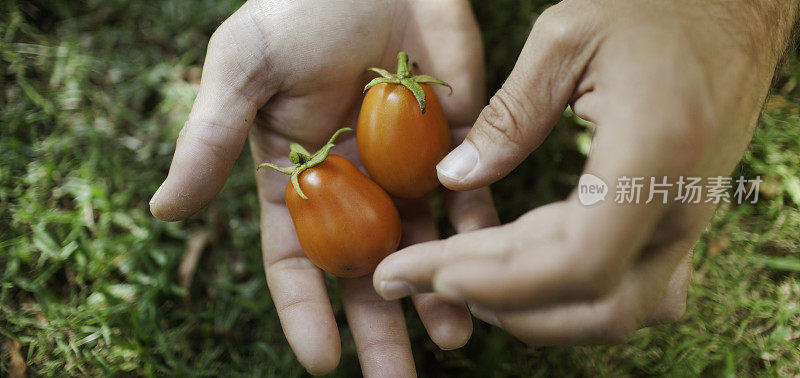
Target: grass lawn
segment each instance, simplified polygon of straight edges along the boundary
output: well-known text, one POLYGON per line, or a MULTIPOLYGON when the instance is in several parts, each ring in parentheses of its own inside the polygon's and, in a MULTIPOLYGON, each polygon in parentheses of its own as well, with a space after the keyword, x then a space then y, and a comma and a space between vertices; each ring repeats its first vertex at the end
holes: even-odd
MULTIPOLYGON (((265 283, 258 238, 258 213, 251 158, 245 151, 220 196, 208 208, 184 222, 160 223, 149 214, 147 202, 167 172, 178 132, 194 99, 208 36, 242 1, 229 0, 180 0, 141 2, 120 0, 34 1, 0 4, 0 260, 0 377, 25 365, 32 376, 137 375, 216 375, 304 376, 283 335, 265 283), (179 271, 186 251, 203 250, 191 282, 179 271)), ((696 248, 687 315, 679 323, 640 331, 625 345, 530 349, 498 330, 476 320, 474 337, 464 349, 442 352, 428 338, 415 312, 407 305, 407 315, 417 367, 422 376, 677 375, 800 375, 800 87, 800 61, 793 55, 780 75, 748 153, 732 176, 762 177, 759 203, 721 206, 696 248)), ((492 187, 503 221, 513 220, 527 209, 565 197, 577 181, 590 140, 588 127, 566 113, 546 143, 509 176, 492 187)), ((496 90, 512 67, 536 15, 548 4, 541 1, 475 1, 486 44, 489 94, 496 90)), ((355 376, 361 373, 332 279, 333 306, 342 329, 343 357, 336 376, 355 376)))

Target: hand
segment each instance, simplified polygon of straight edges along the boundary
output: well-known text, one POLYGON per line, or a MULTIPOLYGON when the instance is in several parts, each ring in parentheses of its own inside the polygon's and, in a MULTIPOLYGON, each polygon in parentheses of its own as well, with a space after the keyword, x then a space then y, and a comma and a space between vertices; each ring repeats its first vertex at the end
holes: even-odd
MULTIPOLYGON (((730 174, 746 149, 798 8, 779 1, 718 3, 701 1, 684 2, 567 0, 546 10, 536 22, 512 74, 483 111, 464 142, 438 165, 439 178, 447 188, 462 190, 486 186, 507 174, 540 144, 569 103, 577 115, 598 125, 585 171, 602 178, 612 187, 619 177, 645 177, 645 194, 650 177, 674 183, 679 176, 724 176, 730 174)), ((511 224, 412 246, 387 257, 374 273, 374 286, 385 299, 396 299, 410 293, 434 291, 453 301, 468 301, 475 316, 501 327, 526 342, 533 345, 624 342, 641 326, 673 322, 684 313, 692 249, 714 210, 713 204, 662 203, 659 197, 647 204, 615 204, 613 192, 605 202, 589 207, 580 204, 574 191, 567 200, 532 210, 511 224)))
MULTIPOLYGON (((247 137, 256 163, 269 162, 287 166, 288 142, 297 141, 313 152, 339 127, 355 125, 363 87, 371 77, 365 70, 369 67, 395 67, 397 51, 406 50, 423 71, 448 81, 455 89, 453 96, 438 92, 451 127, 463 137, 478 113, 484 100, 482 49, 476 22, 466 1, 415 2, 408 0, 363 1, 345 0, 324 2, 251 0, 221 25, 210 40, 200 89, 189 117, 180 135, 168 177, 151 200, 151 212, 161 220, 182 220, 204 206, 220 191, 247 137)), ((337 365, 340 357, 340 339, 321 271, 308 260, 301 249, 284 202, 284 190, 288 177, 268 169, 256 173, 261 210, 262 246, 267 282, 289 344, 302 365, 312 374, 330 373, 337 365)), ((339 280, 344 306, 365 375, 413 375, 414 365, 399 301, 383 302, 370 286, 370 277, 339 280)), ((462 346, 471 335, 472 322, 465 304, 453 305, 433 295, 418 295, 412 299, 432 340, 444 350, 462 346)), ((449 200, 451 220, 460 232, 499 223, 487 190, 453 194, 449 200)), ((438 238, 426 201, 406 201, 399 206, 403 220, 403 245, 407 245, 438 238)), ((344 156, 359 166, 354 133, 341 135, 333 152, 344 156)))

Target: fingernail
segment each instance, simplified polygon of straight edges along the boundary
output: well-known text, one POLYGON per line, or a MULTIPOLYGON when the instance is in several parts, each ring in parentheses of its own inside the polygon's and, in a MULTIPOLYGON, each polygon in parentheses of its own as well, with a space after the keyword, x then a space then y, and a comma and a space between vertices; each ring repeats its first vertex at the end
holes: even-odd
POLYGON ((154 194, 151 198, 149 202, 149 205, 152 206, 155 200, 158 196, 162 189, 164 185, 164 183, 162 183, 154 194))
POLYGON ((470 311, 474 316, 483 321, 494 326, 503 328, 496 314, 492 311, 477 305, 469 305, 470 311))
POLYGON ((387 300, 392 300, 397 299, 408 296, 417 292, 408 282, 397 280, 393 281, 382 281, 379 286, 379 295, 387 300))
POLYGON ((437 165, 437 169, 440 174, 450 179, 457 181, 464 180, 474 168, 478 161, 478 153, 475 147, 468 141, 466 140, 452 151, 437 165))

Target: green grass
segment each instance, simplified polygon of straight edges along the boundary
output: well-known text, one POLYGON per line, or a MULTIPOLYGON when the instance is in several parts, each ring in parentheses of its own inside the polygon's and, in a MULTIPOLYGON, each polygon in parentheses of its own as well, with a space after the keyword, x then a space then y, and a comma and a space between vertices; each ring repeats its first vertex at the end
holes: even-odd
MULTIPOLYGON (((166 173, 176 137, 196 93, 198 73, 209 34, 240 2, 215 0, 139 2, 93 0, 85 2, 4 2, 0 7, 0 353, 0 377, 7 374, 10 360, 2 339, 18 339, 29 372, 36 376, 131 375, 214 375, 303 376, 283 336, 266 287, 261 263, 257 223, 258 214, 250 153, 244 152, 220 197, 201 213, 182 223, 161 223, 150 216, 146 203, 166 173), (201 258, 192 286, 186 291, 178 283, 176 271, 188 239, 202 229, 214 235, 201 258)), ((450 352, 439 351, 428 339, 415 313, 407 311, 417 366, 422 376, 639 375, 800 375, 800 237, 800 88, 800 62, 793 56, 776 82, 776 93, 735 176, 763 177, 760 203, 722 206, 697 245, 687 313, 680 323, 640 331, 625 345, 530 349, 496 329, 476 321, 475 336, 465 348, 450 352)), ((502 220, 511 220, 532 207, 565 197, 579 177, 589 133, 567 114, 545 144, 494 189, 502 220)), ((543 10, 545 2, 505 0, 501 2, 475 2, 487 45, 489 93, 498 88, 511 68, 532 23, 534 13, 543 10)), ((357 376, 359 369, 340 305, 334 300, 337 319, 343 330, 343 358, 337 376, 357 376)))

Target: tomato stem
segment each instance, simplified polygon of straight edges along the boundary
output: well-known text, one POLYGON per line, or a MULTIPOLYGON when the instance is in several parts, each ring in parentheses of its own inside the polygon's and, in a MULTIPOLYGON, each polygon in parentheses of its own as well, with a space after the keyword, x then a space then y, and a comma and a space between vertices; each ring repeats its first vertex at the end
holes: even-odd
POLYGON ((308 199, 301 189, 299 184, 298 177, 301 173, 323 162, 328 156, 330 151, 334 145, 334 140, 342 133, 353 129, 346 127, 336 131, 326 144, 313 154, 309 154, 309 152, 299 144, 294 142, 290 143, 290 149, 289 158, 293 166, 285 167, 280 167, 271 163, 263 163, 257 166, 257 170, 263 167, 268 167, 280 172, 291 176, 290 180, 295 190, 301 198, 308 199))
POLYGON ((419 83, 433 83, 443 85, 449 88, 451 95, 453 90, 449 84, 432 76, 426 75, 411 75, 408 65, 409 57, 406 52, 400 51, 397 56, 397 74, 394 75, 383 69, 374 67, 367 69, 377 73, 382 76, 372 79, 365 87, 363 92, 365 92, 375 85, 383 83, 398 84, 402 85, 412 92, 418 102, 422 114, 426 114, 426 98, 425 93, 422 87, 419 83))
POLYGON ((397 54, 397 76, 401 79, 410 78, 411 74, 408 67, 408 63, 409 57, 407 53, 402 51, 397 54))
POLYGON ((290 161, 294 164, 303 164, 307 162, 310 158, 310 154, 307 150, 297 143, 293 142, 290 145, 290 152, 289 157, 290 161))

